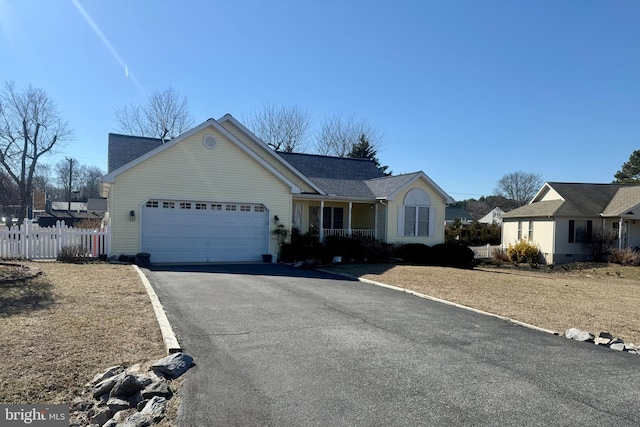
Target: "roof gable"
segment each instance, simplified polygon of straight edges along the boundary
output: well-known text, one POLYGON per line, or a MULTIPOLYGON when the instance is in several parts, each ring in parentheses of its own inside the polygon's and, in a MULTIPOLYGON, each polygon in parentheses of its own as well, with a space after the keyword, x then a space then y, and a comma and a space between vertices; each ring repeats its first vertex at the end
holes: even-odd
MULTIPOLYGON (((160 145, 110 172, 103 177, 103 183, 110 183, 114 182, 116 176, 134 167, 161 152, 168 149, 190 137, 204 130, 209 127, 212 127, 222 134, 226 139, 239 148, 246 154, 287 184, 292 190, 292 192, 300 192, 300 189, 280 172, 240 141, 226 129, 213 119, 209 119, 192 129, 165 143, 160 145)), ((125 139, 127 136, 120 135, 121 139, 125 139)), ((129 137, 135 139, 139 137, 129 137)))

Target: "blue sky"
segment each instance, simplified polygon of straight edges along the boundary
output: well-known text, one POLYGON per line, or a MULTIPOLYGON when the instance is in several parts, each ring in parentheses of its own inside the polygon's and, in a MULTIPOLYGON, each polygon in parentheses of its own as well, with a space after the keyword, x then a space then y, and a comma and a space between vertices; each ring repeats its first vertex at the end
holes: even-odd
POLYGON ((43 89, 53 98, 75 132, 75 139, 44 161, 53 162, 70 155, 84 164, 107 168, 107 133, 117 131, 113 111, 127 104, 144 102, 147 94, 170 87, 187 96, 197 123, 229 113, 239 119, 266 104, 293 105, 308 111, 318 124, 326 115, 352 115, 365 118, 384 134, 384 145, 377 157, 396 174, 423 170, 456 200, 491 195, 500 176, 516 171, 539 173, 545 181, 609 182, 634 150, 640 149, 640 3, 636 1, 543 0, 429 1, 309 1, 277 0, 198 1, 192 0, 0 0, 0 79, 43 89))

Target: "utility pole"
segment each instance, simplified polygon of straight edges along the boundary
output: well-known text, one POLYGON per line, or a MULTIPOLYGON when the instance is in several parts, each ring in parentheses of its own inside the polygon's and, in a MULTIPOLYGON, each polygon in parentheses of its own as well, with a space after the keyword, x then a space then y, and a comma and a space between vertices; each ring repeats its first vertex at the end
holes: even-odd
POLYGON ((72 179, 73 163, 74 159, 72 158, 65 158, 69 163, 69 171, 68 192, 68 210, 71 211, 71 203, 72 183, 72 179))

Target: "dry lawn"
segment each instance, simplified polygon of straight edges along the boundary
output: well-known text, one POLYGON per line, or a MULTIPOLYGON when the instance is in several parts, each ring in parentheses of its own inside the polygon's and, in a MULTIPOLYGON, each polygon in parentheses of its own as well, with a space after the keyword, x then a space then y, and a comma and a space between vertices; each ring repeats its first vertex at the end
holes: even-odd
POLYGON ((387 264, 345 265, 332 267, 330 270, 389 284, 496 314, 562 333, 569 328, 574 327, 594 333, 607 331, 629 342, 640 344, 640 267, 578 265, 568 269, 558 267, 554 270, 517 269, 510 266, 496 267, 482 267, 471 270, 440 267, 412 266, 387 264))
POLYGON ((43 273, 35 278, 16 281, 9 275, 16 270, 0 266, 0 352, 3 356, 5 366, 0 372, 0 403, 18 404, 69 403, 97 373, 111 366, 151 362, 166 355, 159 328, 146 292, 137 274, 131 266, 97 263, 77 265, 54 262, 38 263, 20 262, 28 267, 40 269, 43 273))

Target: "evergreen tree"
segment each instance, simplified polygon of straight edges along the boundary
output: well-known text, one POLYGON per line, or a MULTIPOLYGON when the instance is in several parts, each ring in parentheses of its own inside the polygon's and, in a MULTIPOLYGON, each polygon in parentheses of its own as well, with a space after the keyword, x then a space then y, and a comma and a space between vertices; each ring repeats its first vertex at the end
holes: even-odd
POLYGON ((389 166, 381 166, 379 159, 375 156, 377 155, 377 151, 370 143, 368 139, 364 133, 359 136, 359 141, 352 146, 351 150, 346 157, 352 158, 365 159, 370 159, 384 174, 388 176, 392 174, 392 172, 387 170, 389 166))
POLYGON ((640 183, 640 150, 635 150, 631 155, 628 161, 622 165, 622 169, 614 175, 615 179, 614 183, 640 183))

